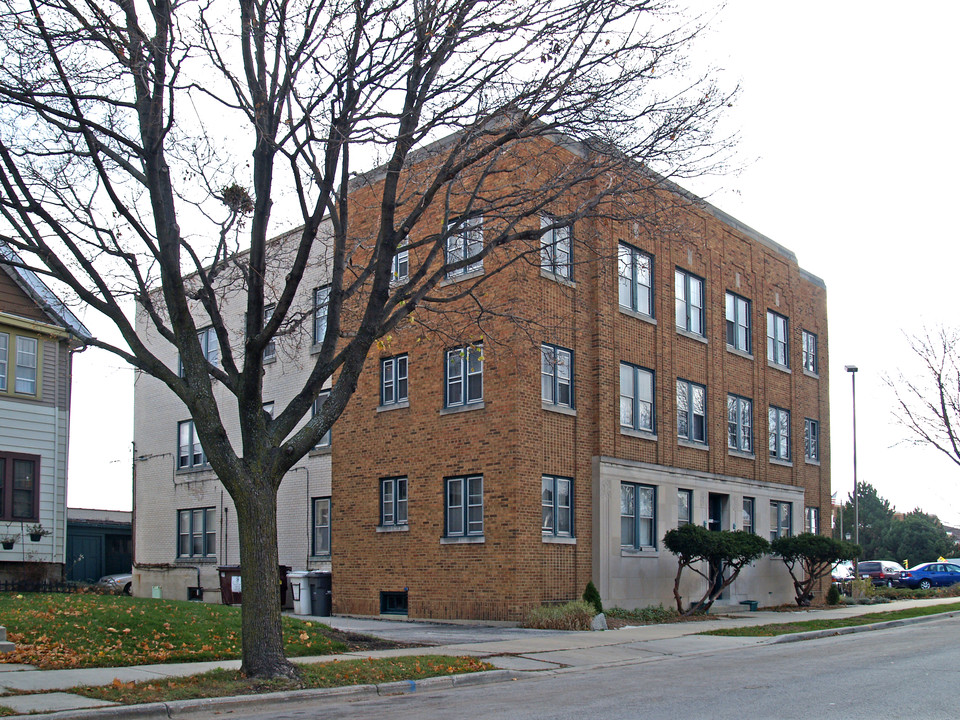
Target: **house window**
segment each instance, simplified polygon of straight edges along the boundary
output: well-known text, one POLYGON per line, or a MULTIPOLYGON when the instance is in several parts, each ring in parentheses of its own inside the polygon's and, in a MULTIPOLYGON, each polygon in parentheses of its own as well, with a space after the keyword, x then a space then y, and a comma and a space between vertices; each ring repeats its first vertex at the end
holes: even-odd
POLYGON ((15 392, 30 395, 37 395, 38 342, 36 338, 20 336, 16 336, 15 392))
POLYGON ((573 364, 573 353, 569 350, 549 344, 543 344, 541 348, 541 365, 542 399, 544 403, 558 405, 573 408, 572 386, 573 364))
POLYGON ((482 345, 478 344, 448 350, 446 354, 445 407, 463 406, 483 401, 483 364, 482 345))
POLYGON ((819 452, 819 421, 808 418, 805 418, 804 438, 805 458, 811 461, 819 461, 820 457, 819 452))
MULTIPOLYGON (((541 236, 541 267, 548 272, 564 278, 572 278, 572 260, 571 227, 561 227, 545 231, 541 236)), ((554 223, 554 218, 547 216, 541 216, 541 229, 554 223)))
POLYGON ((752 416, 752 400, 733 394, 728 394, 727 404, 728 416, 728 449, 749 453, 753 453, 752 416))
POLYGON ((381 382, 380 405, 385 406, 393 405, 408 401, 408 356, 404 354, 381 360, 381 382))
MULTIPOLYGON (((271 338, 267 343, 263 351, 263 361, 265 362, 274 361, 276 354, 276 350, 275 339, 271 338)), ((275 309, 275 305, 269 305, 264 308, 264 327, 270 321, 275 309)))
POLYGON ((755 531, 755 499, 751 497, 744 497, 742 504, 742 525, 741 530, 753 534, 755 531))
POLYGON ((705 411, 706 398, 704 386, 686 380, 678 379, 677 384, 677 429, 679 438, 691 442, 705 444, 707 440, 706 432, 705 411))
POLYGON ((819 534, 820 528, 820 513, 819 508, 809 506, 805 508, 805 523, 804 527, 806 533, 819 534))
POLYGON ((792 503, 780 501, 770 501, 770 540, 773 541, 780 537, 788 537, 792 535, 792 503))
POLYGON ((273 401, 263 403, 262 407, 264 412, 271 420, 274 418, 275 404, 273 401))
POLYGON ((620 242, 618 252, 619 302, 621 307, 649 316, 653 317, 653 256, 620 242))
POLYGON ((326 334, 331 286, 327 285, 314 290, 313 303, 313 341, 314 345, 323 343, 326 334))
POLYGON ((746 353, 751 353, 751 305, 750 301, 731 292, 726 292, 726 345, 746 353))
POLYGON ((651 549, 656 546, 655 487, 651 486, 632 483, 621 483, 621 545, 638 549, 651 549))
POLYGON ((408 522, 407 508, 408 504, 407 495, 407 477, 401 477, 380 479, 380 526, 406 526, 408 522))
POLYGON ((653 371, 626 363, 620 362, 620 423, 622 427, 653 433, 655 428, 654 419, 654 401, 653 397, 654 379, 653 371))
POLYGON ((392 258, 391 275, 391 281, 395 283, 404 282, 408 279, 409 273, 409 250, 400 248, 392 258))
POLYGON ((814 374, 818 374, 817 335, 806 330, 802 330, 802 363, 804 370, 814 374))
MULTIPOLYGON (((330 395, 330 391, 328 390, 319 393, 313 404, 312 413, 312 417, 316 416, 330 395)), ((331 435, 332 429, 328 429, 321 438, 315 447, 317 449, 331 447, 331 435)))
MULTIPOLYGON (((480 254, 483 249, 482 222, 481 217, 466 219, 458 219, 448 223, 447 230, 450 234, 446 240, 445 253, 445 264, 449 266, 456 264, 480 254)), ((482 256, 471 263, 448 270, 446 274, 446 278, 452 278, 484 270, 482 256)))
POLYGON ((573 537, 573 520, 572 493, 573 479, 567 478, 545 475, 542 478, 542 533, 545 535, 573 537))
POLYGON ((216 509, 212 507, 181 510, 178 511, 178 557, 210 557, 216 555, 216 509))
POLYGON ((686 489, 678 489, 678 528, 692 523, 692 513, 693 507, 692 494, 692 490, 686 489))
POLYGON ((675 274, 676 314, 676 328, 701 336, 705 335, 704 304, 704 283, 703 279, 677 268, 675 274))
POLYGON ((483 476, 477 476, 454 477, 446 479, 445 507, 446 527, 446 537, 479 537, 483 535, 483 476))
POLYGON ((768 415, 769 437, 769 457, 787 461, 791 460, 790 441, 790 411, 770 405, 768 415))
POLYGON ((207 460, 199 439, 193 420, 178 422, 178 469, 190 469, 203 467, 207 465, 207 460))
POLYGON ((9 334, 5 333, 0 333, 0 391, 7 391, 7 385, 8 355, 9 351, 9 334))
POLYGON ((25 455, 17 453, 0 454, 0 520, 16 522, 21 521, 37 521, 39 517, 39 482, 40 460, 38 456, 25 455))
POLYGON ((788 318, 772 311, 767 311, 767 361, 783 367, 789 367, 788 326, 788 318))
POLYGON ((313 522, 312 555, 316 556, 329 555, 331 551, 331 534, 330 519, 331 499, 327 497, 320 497, 312 499, 313 522))
MULTIPOLYGON (((217 366, 219 362, 219 347, 215 329, 211 326, 198 331, 197 337, 203 357, 213 366, 217 366)), ((180 377, 186 377, 181 355, 179 362, 179 373, 180 377)))

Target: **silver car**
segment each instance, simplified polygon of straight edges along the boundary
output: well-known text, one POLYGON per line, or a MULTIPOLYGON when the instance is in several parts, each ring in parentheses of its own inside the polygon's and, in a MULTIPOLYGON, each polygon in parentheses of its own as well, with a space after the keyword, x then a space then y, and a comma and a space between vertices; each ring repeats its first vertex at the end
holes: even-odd
POLYGON ((130 595, 132 584, 132 572, 127 573, 121 573, 104 576, 97 581, 97 585, 111 591, 119 594, 130 595))

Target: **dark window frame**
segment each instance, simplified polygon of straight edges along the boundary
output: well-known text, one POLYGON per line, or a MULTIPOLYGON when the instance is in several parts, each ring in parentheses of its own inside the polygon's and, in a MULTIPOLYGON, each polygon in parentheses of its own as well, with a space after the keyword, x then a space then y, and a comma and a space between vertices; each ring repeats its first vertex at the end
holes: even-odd
POLYGON ((311 498, 311 557, 325 557, 331 555, 331 549, 332 535, 331 531, 332 521, 332 500, 330 496, 319 496, 311 498), (326 506, 326 525, 319 522, 321 514, 320 509, 321 504, 326 506), (323 549, 323 541, 317 542, 325 532, 326 538, 326 549, 323 549))
POLYGON ((483 272, 483 260, 482 253, 484 248, 483 233, 483 224, 481 216, 464 218, 456 218, 449 221, 446 230, 448 234, 444 243, 444 261, 445 265, 456 263, 481 255, 475 261, 460 267, 447 270, 445 277, 449 280, 454 280, 462 276, 483 272), (471 247, 480 247, 470 254, 471 247))
POLYGON ((408 402, 409 384, 409 359, 407 353, 380 359, 380 406, 385 407, 408 402), (389 398, 387 391, 388 386, 387 371, 388 366, 390 370, 390 378, 389 382, 390 392, 389 398))
POLYGON ((650 318, 655 318, 654 290, 655 270, 655 259, 652 254, 635 247, 627 243, 620 241, 618 245, 617 267, 618 297, 618 303, 620 307, 650 318), (629 282, 630 288, 629 304, 624 304, 622 294, 622 285, 624 281, 629 282), (642 279, 644 264, 646 267, 649 283, 643 284, 642 279), (646 303, 646 310, 640 307, 646 303), (645 303, 641 303, 641 298, 645 298, 645 303), (629 269, 629 277, 625 273, 629 269))
POLYGON ((572 409, 575 407, 574 400, 574 351, 564 347, 550 343, 541 343, 541 398, 544 403, 572 409), (567 365, 569 369, 565 387, 567 392, 568 401, 563 403, 560 399, 564 385, 563 380, 560 376, 560 369, 563 365, 559 358, 562 353, 566 354, 568 361, 567 365), (548 377, 551 379, 550 388, 550 398, 543 395, 547 388, 548 377), (547 372, 548 368, 553 372, 547 372))
POLYGON ((804 418, 804 442, 805 460, 820 462, 820 421, 810 418, 804 418))
POLYGON ((770 457, 776 459, 788 462, 792 460, 792 422, 790 410, 778 406, 770 405, 768 411, 768 448, 770 457), (784 427, 786 431, 786 438, 784 439, 784 427), (773 447, 769 447, 772 441, 773 447))
POLYGON ((483 403, 484 368, 483 343, 476 343, 448 349, 444 353, 444 408, 463 407, 483 403), (450 372, 451 366, 451 358, 456 354, 459 358, 459 374, 454 381, 450 372), (472 394, 471 389, 470 378, 479 375, 480 380, 480 389, 478 397, 472 394), (451 388, 454 382, 458 382, 460 386, 460 399, 451 402, 451 388), (471 356, 476 356, 480 369, 479 373, 470 371, 471 356))
POLYGON ((202 506, 193 508, 178 509, 176 530, 177 534, 176 557, 180 559, 203 558, 217 558, 217 522, 215 506, 202 506), (194 523, 197 513, 200 513, 201 522, 199 532, 194 523), (199 538, 201 549, 200 553, 194 552, 194 545, 199 538), (188 522, 188 528, 186 534, 183 530, 183 519, 186 515, 188 522), (188 552, 183 552, 183 545, 185 537, 188 545, 188 552))
POLYGON ((767 360, 774 365, 789 369, 790 365, 789 318, 775 311, 767 309, 767 360), (782 320, 782 327, 778 322, 782 320), (781 360, 781 350, 783 363, 781 360))
MULTIPOLYGON (((540 238, 541 248, 541 268, 548 273, 571 281, 573 277, 573 231, 571 225, 562 225, 542 233, 540 238), (566 260, 562 261, 558 252, 565 244, 566 260)), ((555 217, 548 215, 541 215, 541 229, 555 222, 555 217)))
POLYGON ((379 527, 406 527, 410 524, 408 514, 409 508, 409 482, 407 476, 384 477, 379 480, 379 527), (385 490, 388 486, 390 490, 390 512, 388 517, 386 508, 387 500, 387 494, 385 490), (403 507, 402 518, 400 510, 401 502, 403 507), (401 486, 403 499, 401 500, 401 486))
POLYGON ((446 477, 444 481, 444 536, 448 538, 484 538, 485 516, 483 478, 483 474, 469 474, 446 477), (451 505, 451 485, 460 483, 460 505, 451 505), (480 497, 480 504, 470 504, 470 495, 474 490, 473 486, 475 482, 479 483, 480 497), (470 519, 470 509, 480 507, 479 530, 476 526, 478 521, 470 519), (450 521, 455 509, 458 513, 459 528, 453 527, 450 521))
MULTIPOLYGON (((312 404, 312 413, 311 418, 316 416, 322 406, 330 396, 331 390, 321 390, 312 404)), ((324 449, 332 447, 332 426, 320 439, 313 449, 324 449)))
POLYGON ((0 521, 13 522, 39 522, 40 508, 41 456, 15 452, 0 451, 0 521), (18 516, 13 514, 15 486, 14 464, 18 462, 28 462, 33 464, 33 485, 30 492, 32 511, 29 515, 18 516))
POLYGON ((677 329, 701 337, 706 337, 706 319, 705 315, 706 301, 706 284, 705 279, 683 268, 675 267, 675 316, 677 329), (700 306, 695 305, 692 296, 692 290, 695 285, 699 285, 700 297, 700 306), (683 320, 681 323, 681 306, 683 310, 683 320), (694 327, 699 323, 699 330, 694 327), (682 284, 682 297, 680 293, 682 284))
POLYGON ((550 537, 575 537, 574 518, 574 479, 571 477, 543 474, 541 478, 541 534, 550 537), (567 483, 567 492, 568 504, 564 506, 560 501, 561 496, 560 487, 562 483, 567 483), (561 518, 565 514, 567 530, 561 530, 561 518), (549 484, 550 500, 545 500, 549 484), (548 519, 548 508, 550 514, 548 519))
POLYGON ((709 441, 707 420, 708 414, 707 404, 708 400, 706 386, 683 378, 677 378, 677 434, 679 439, 700 445, 707 445, 709 441), (687 407, 686 411, 687 432, 683 435, 681 431, 682 410, 680 404, 681 385, 687 389, 685 394, 687 407), (701 390, 703 398, 703 414, 697 415, 694 404, 695 390, 701 390), (698 417, 702 417, 702 437, 695 437, 696 425, 695 421, 698 417))
POLYGON ((185 472, 200 469, 204 469, 209 467, 209 463, 206 455, 199 438, 196 428, 195 421, 192 419, 177 422, 177 433, 176 444, 177 448, 176 463, 176 470, 185 472), (188 425, 190 429, 190 440, 185 446, 182 442, 182 432, 181 428, 188 425), (182 463, 183 455, 183 448, 189 448, 188 459, 186 463, 182 463), (200 460, 196 461, 196 454, 195 449, 199 446, 200 450, 200 460))
POLYGON ((802 333, 802 365, 803 369, 813 374, 818 374, 819 365, 818 360, 818 335, 803 328, 802 333))
POLYGON ((752 305, 751 300, 733 292, 726 290, 725 303, 725 314, 726 342, 728 346, 745 353, 752 354, 752 305), (745 337, 741 338, 741 329, 745 337))
POLYGON ((754 436, 753 400, 733 393, 727 393, 727 445, 729 450, 753 454, 755 446, 754 436), (749 427, 745 430, 743 422, 743 407, 746 403, 749 407, 749 427), (731 420, 731 411, 735 412, 735 418, 731 420), (734 443, 730 441, 735 438, 734 443))
POLYGON ((678 515, 677 528, 693 523, 693 493, 692 489, 686 489, 678 488, 678 515), (684 517, 682 512, 684 505, 682 498, 686 498, 686 517, 684 517))
POLYGON ((771 516, 770 537, 771 542, 781 537, 789 537, 793 535, 792 516, 792 502, 787 501, 771 500, 770 503, 771 516))
POLYGON ((328 325, 329 306, 332 284, 325 284, 314 289, 313 295, 312 321, 313 345, 321 345, 325 337, 328 325))
POLYGON ((657 532, 658 519, 657 508, 657 486, 643 483, 621 482, 621 510, 620 514, 621 522, 621 546, 638 550, 656 550, 658 541, 657 532), (648 516, 641 516, 639 510, 640 490, 650 491, 652 496, 651 502, 652 514, 648 516), (623 511, 623 494, 625 488, 633 490, 634 504, 634 515, 625 515, 623 511), (641 539, 642 534, 641 529, 642 525, 641 521, 650 523, 650 544, 642 544, 641 539), (624 517, 633 517, 632 537, 624 539, 624 517))
POLYGON ((637 431, 655 434, 657 425, 656 420, 656 375, 654 370, 630 363, 621 360, 620 365, 620 385, 619 392, 620 402, 619 411, 621 428, 626 428, 637 431), (641 375, 649 376, 650 396, 649 401, 639 397, 638 389, 639 385, 638 380, 641 375), (623 419, 623 398, 630 398, 632 402, 631 413, 633 420, 632 424, 624 424, 623 419), (632 395, 625 395, 623 387, 623 373, 626 368, 631 372, 632 395), (649 405, 649 427, 640 426, 641 409, 649 405))
POLYGON ((742 500, 742 525, 741 530, 753 534, 756 532, 756 500, 754 497, 744 496, 742 500))

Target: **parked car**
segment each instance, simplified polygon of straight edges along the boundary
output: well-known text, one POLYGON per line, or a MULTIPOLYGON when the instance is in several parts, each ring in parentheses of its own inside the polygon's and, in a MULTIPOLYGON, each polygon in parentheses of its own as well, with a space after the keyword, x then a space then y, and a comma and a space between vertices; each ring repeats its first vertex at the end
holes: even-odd
POLYGON ((857 566, 857 577, 861 579, 870 578, 875 586, 883 586, 892 587, 899 580, 899 575, 904 569, 900 564, 892 561, 860 561, 857 566))
POLYGON ((97 581, 97 585, 111 591, 127 595, 131 595, 132 579, 132 571, 129 573, 121 573, 104 576, 97 581))
POLYGON ((898 583, 900 587, 927 589, 938 586, 949 586, 960 582, 960 565, 949 563, 934 562, 921 564, 909 569, 901 571, 898 583))
POLYGON ((853 578, 853 569, 852 562, 848 561, 840 561, 833 566, 831 574, 833 582, 843 583, 853 578))

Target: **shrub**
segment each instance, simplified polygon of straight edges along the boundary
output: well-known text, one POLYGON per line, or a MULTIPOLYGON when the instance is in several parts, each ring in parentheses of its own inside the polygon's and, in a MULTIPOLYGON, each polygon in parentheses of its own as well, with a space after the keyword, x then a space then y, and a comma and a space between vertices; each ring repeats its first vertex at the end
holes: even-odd
POLYGON ((595 614, 593 605, 583 600, 579 600, 560 605, 542 606, 531 611, 523 621, 522 626, 529 628, 561 630, 590 630, 592 620, 595 614))
POLYGON ((655 606, 650 606, 633 610, 626 610, 619 607, 608 609, 607 616, 622 619, 628 622, 639 624, 653 624, 677 622, 681 619, 681 615, 674 608, 666 608, 662 603, 655 606))
POLYGON ((832 583, 826 595, 825 601, 829 605, 838 605, 841 601, 841 595, 837 585, 833 584, 832 583))
POLYGON ((602 602, 600 594, 591 579, 587 584, 582 597, 583 601, 592 604, 597 614, 602 613, 603 611, 602 602))

